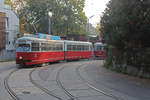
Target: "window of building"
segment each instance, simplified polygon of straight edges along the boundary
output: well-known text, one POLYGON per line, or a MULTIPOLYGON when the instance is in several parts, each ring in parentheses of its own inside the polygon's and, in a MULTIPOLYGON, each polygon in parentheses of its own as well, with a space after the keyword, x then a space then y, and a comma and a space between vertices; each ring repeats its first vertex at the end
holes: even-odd
POLYGON ((9 28, 9 18, 7 16, 5 20, 5 25, 6 29, 9 28))
POLYGON ((9 32, 6 32, 6 44, 8 45, 9 44, 9 40, 8 35, 9 37, 9 32))

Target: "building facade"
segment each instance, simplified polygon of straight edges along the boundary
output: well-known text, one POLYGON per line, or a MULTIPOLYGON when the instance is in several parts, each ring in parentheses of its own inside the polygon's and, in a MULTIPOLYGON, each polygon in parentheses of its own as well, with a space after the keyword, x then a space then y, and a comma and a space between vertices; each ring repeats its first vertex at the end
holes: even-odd
POLYGON ((0 0, 0 23, 1 21, 2 25, 0 25, 0 49, 1 47, 0 52, 0 60, 11 59, 15 58, 15 40, 16 40, 19 33, 19 19, 13 11, 12 11, 10 6, 4 4, 4 0, 0 0))
POLYGON ((5 47, 5 13, 4 12, 0 12, 0 50, 3 50, 5 47))

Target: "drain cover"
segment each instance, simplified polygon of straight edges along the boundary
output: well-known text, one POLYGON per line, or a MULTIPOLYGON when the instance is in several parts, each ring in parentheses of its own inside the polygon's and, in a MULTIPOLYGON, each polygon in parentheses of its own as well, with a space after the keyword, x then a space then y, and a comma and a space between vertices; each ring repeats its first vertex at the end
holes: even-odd
POLYGON ((30 94, 30 92, 26 91, 21 92, 24 94, 30 94))

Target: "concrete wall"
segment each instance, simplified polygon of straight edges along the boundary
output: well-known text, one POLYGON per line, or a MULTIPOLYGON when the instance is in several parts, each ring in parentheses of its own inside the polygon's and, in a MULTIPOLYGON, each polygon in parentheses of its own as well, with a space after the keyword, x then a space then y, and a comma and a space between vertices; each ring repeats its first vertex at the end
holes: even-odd
POLYGON ((0 0, 0 12, 4 11, 4 0, 0 0))

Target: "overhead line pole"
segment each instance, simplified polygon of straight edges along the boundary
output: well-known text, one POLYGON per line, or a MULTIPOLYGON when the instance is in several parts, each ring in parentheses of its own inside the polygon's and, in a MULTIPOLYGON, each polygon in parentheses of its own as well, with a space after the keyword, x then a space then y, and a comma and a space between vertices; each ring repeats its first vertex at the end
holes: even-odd
POLYGON ((88 20, 88 43, 89 41, 89 36, 90 30, 89 23, 90 25, 89 20, 90 19, 95 16, 93 15, 89 17, 88 20))

